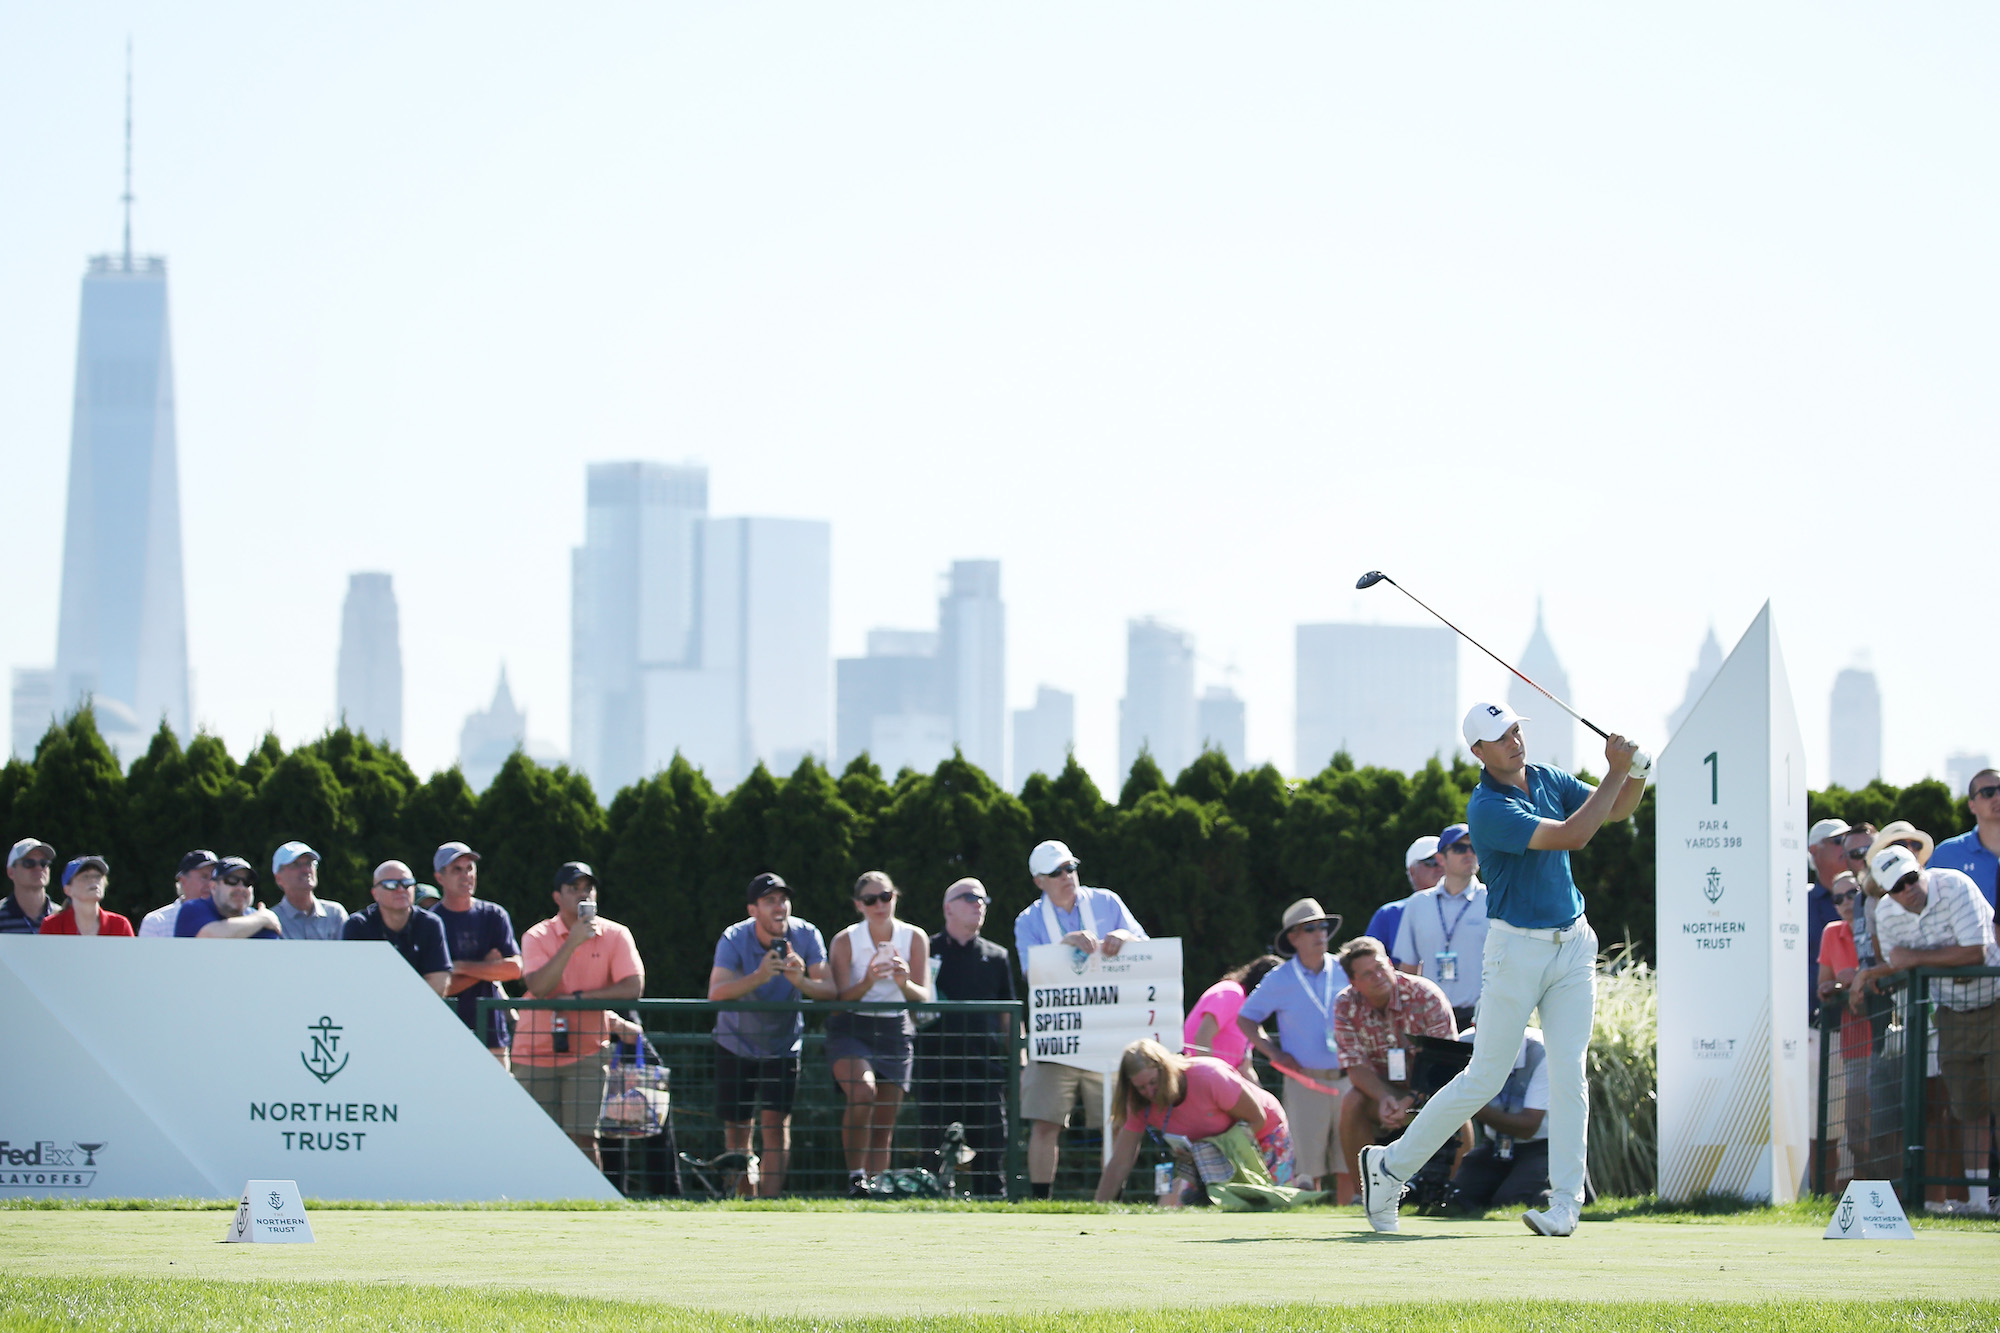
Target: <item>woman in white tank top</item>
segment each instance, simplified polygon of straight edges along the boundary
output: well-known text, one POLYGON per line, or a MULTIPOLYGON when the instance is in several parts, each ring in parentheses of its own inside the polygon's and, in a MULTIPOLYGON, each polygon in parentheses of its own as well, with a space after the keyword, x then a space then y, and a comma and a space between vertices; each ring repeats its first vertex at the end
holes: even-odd
MULTIPOLYGON (((847 1101, 842 1128, 843 1147, 850 1174, 849 1195, 865 1194, 868 1176, 887 1170, 896 1116, 909 1086, 914 1027, 907 1012, 841 1012, 831 1015, 826 1026, 826 1047, 835 1079, 847 1101)), ((928 984, 928 937, 893 914, 898 891, 885 873, 873 870, 861 876, 853 890, 860 921, 840 932, 833 941, 829 962, 839 1001, 924 1001, 930 998, 928 984)))

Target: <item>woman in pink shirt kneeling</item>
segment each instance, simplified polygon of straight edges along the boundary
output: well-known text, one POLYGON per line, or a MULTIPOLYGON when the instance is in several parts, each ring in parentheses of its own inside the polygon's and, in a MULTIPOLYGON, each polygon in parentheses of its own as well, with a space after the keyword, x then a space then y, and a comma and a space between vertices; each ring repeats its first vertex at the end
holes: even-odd
MULTIPOLYGON (((1289 1185, 1294 1169, 1288 1124, 1280 1101, 1223 1061, 1209 1056, 1186 1057, 1172 1053, 1153 1040, 1143 1038, 1128 1045, 1121 1058, 1111 1117, 1118 1127, 1111 1158, 1103 1170, 1096 1196, 1098 1203, 1115 1201, 1136 1159, 1145 1131, 1150 1128, 1197 1142, 1219 1136, 1238 1123, 1247 1125, 1274 1184, 1289 1185)), ((1177 1162, 1177 1185, 1195 1184, 1177 1162)), ((1173 1197, 1177 1203, 1185 1191, 1177 1188, 1173 1197)))

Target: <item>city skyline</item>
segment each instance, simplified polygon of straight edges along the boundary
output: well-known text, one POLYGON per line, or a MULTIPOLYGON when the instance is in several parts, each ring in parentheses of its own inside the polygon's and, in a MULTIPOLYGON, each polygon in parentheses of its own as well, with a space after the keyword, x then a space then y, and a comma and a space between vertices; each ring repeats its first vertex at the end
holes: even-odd
MULTIPOLYGON (((1768 597, 1782 626, 1816 784, 1829 763, 1821 709, 1838 671, 1867 649, 1881 688, 1884 776, 1940 775, 1953 752, 2000 752, 2000 704, 1868 606, 1902 606, 1905 578, 1870 543, 1800 545, 1855 503, 1853 477, 1897 465, 1924 487, 1979 492, 2000 407, 1984 310, 2000 290, 1994 185, 1953 165, 1980 155, 2000 20, 1981 14, 1769 7, 1752 15, 1367 15, 1282 3, 1248 23, 1186 13, 923 13, 888 31, 785 5, 777 22, 723 14, 582 15, 549 31, 397 13, 396 43, 360 40, 376 11, 247 15, 192 2, 169 15, 123 5, 16 15, 0 109, 38 132, 9 144, 10 178, 35 206, 0 217, 0 456, 12 486, 43 501, 41 540, 15 544, 0 664, 54 666, 79 256, 116 249, 125 33, 139 51, 134 231, 173 260, 173 342, 193 714, 243 755, 268 726, 292 743, 325 728, 346 572, 392 572, 405 618, 407 752, 420 769, 447 764, 504 659, 518 702, 569 751, 568 551, 582 542, 584 465, 603 458, 704 459, 714 467, 713 510, 830 522, 832 654, 860 654, 869 626, 928 623, 935 590, 910 576, 974 551, 1007 567, 1007 708, 1029 707, 1041 682, 1074 696, 1076 752, 1104 786, 1114 784, 1125 622, 1152 615, 1195 636, 1201 684, 1226 678, 1246 704, 1247 758, 1293 768, 1294 626, 1417 616, 1350 592, 1357 572, 1381 566, 1496 648, 1527 641, 1537 595, 1584 712, 1659 749, 1705 628, 1729 645, 1768 597), (1445 503, 1517 485, 1534 567, 1482 551, 1498 535, 1445 503), (233 651, 212 626, 267 641, 279 616, 297 624, 282 653, 233 651)), ((1974 563, 1973 531, 1947 522, 1933 534, 1940 592, 1974 563)), ((1500 669, 1464 655, 1459 702, 1506 690, 1500 669)))

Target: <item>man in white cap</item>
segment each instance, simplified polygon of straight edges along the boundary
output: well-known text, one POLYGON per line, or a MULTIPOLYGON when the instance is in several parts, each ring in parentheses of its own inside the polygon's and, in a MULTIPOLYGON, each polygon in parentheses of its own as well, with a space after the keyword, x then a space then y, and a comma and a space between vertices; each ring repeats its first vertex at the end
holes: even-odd
MULTIPOLYGON (((1993 910, 1970 877, 1951 869, 1921 867, 1913 850, 1893 844, 1879 844, 1869 857, 1870 872, 1886 893, 1875 921, 1884 962, 1864 973, 1870 979, 1915 968, 2000 967, 2000 944, 1996 944, 1993 910)), ((2000 1104, 2000 989, 1994 978, 1930 981, 1939 1068, 1945 1080, 1950 1113, 1961 1124, 1965 1176, 1976 1181, 1970 1202, 1978 1212, 1988 1211, 1986 1176, 1991 1144, 1990 1123, 2000 1104)))
POLYGON ((283 927, 283 938, 290 940, 341 940, 348 913, 340 903, 316 898, 319 854, 302 841, 288 841, 273 852, 272 877, 283 894, 274 909, 283 927))
MULTIPOLYGON (((1841 919, 1833 900, 1831 887, 1835 879, 1849 869, 1843 840, 1852 828, 1846 821, 1836 818, 1823 818, 1812 825, 1807 836, 1807 851, 1813 878, 1806 898, 1807 916, 1808 1047, 1806 1069, 1818 1071, 1821 1033, 1818 1025, 1820 949, 1826 926, 1841 919)), ((1809 1078, 1807 1126, 1818 1126, 1819 1079, 1809 1078)), ((1834 1067, 1834 1078, 1844 1074, 1844 1063, 1834 1067)), ((1810 1175, 1812 1153, 1803 1171, 1810 1175)), ((1865 1088, 1854 1095, 1865 1097, 1865 1088)))
POLYGON ((1337 1179, 1340 1203, 1353 1202, 1354 1180, 1341 1148, 1338 1130, 1341 1103, 1349 1085, 1331 1034, 1334 1000, 1349 983, 1344 970, 1328 956, 1331 938, 1342 918, 1324 911, 1315 899, 1305 897, 1286 908, 1272 951, 1290 962, 1269 971, 1240 1008, 1236 1023, 1247 1038, 1285 1076, 1282 1094, 1301 1188, 1333 1188, 1337 1179), (1263 1024, 1274 1016, 1278 1025, 1275 1043, 1264 1031, 1263 1024))
MULTIPOLYGON (((466 1026, 478 1033, 478 1000, 505 996, 499 983, 522 978, 520 950, 508 912, 497 903, 476 897, 479 854, 461 841, 439 845, 433 856, 434 873, 442 892, 434 913, 444 925, 452 961, 447 993, 466 1026)), ((488 1013, 488 1026, 482 1037, 490 1052, 506 1067, 509 1063, 508 1049, 511 1033, 505 1010, 495 1010, 488 1013)))
POLYGON ((1413 841, 1405 852, 1406 874, 1411 893, 1384 904, 1372 915, 1364 934, 1382 942, 1385 948, 1391 948, 1397 939, 1402 918, 1410 902, 1419 894, 1434 887, 1443 878, 1444 870, 1439 838, 1434 835, 1425 835, 1413 841))
MULTIPOLYGON (((1117 893, 1080 885, 1080 861, 1063 842, 1051 840, 1038 844, 1030 854, 1029 869, 1041 896, 1018 915, 1015 922, 1016 957, 1026 977, 1030 948, 1063 942, 1082 952, 1116 955, 1125 943, 1149 938, 1117 893)), ((1103 1075, 1060 1064, 1035 1060, 1031 1055, 1021 1077, 1021 1110, 1030 1123, 1028 1173, 1033 1197, 1050 1198, 1058 1161, 1060 1135, 1078 1098, 1083 1101, 1087 1127, 1102 1128, 1103 1075)))
POLYGON ((47 892, 56 853, 52 846, 38 839, 30 837, 19 840, 10 850, 7 867, 12 890, 0 901, 0 934, 38 934, 43 921, 54 914, 56 909, 47 892))
POLYGON ((1528 763, 1520 717, 1503 704, 1478 703, 1462 723, 1464 739, 1485 770, 1468 802, 1467 821, 1488 888, 1489 931, 1482 964, 1484 979, 1471 1062, 1424 1109, 1394 1145, 1364 1147, 1360 1162, 1364 1209, 1375 1231, 1397 1231, 1397 1207, 1407 1179, 1500 1091, 1515 1064, 1531 1013, 1540 1012, 1550 1071, 1549 1126, 1551 1193, 1548 1209, 1525 1212, 1523 1222, 1539 1236, 1570 1236, 1577 1225, 1585 1181, 1588 1092, 1584 1062, 1593 1021, 1596 937, 1583 915, 1583 900, 1571 874, 1569 853, 1585 846, 1605 822, 1628 819, 1641 801, 1650 764, 1632 742, 1615 733, 1605 740, 1606 778, 1597 789, 1556 768, 1528 763))

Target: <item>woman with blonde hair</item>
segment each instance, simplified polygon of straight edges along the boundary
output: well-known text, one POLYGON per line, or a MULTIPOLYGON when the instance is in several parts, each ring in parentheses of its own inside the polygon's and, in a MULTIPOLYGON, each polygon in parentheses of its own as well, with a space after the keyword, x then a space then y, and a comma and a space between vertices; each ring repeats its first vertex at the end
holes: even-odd
MULTIPOLYGON (((849 1196, 866 1195, 868 1178, 887 1169, 897 1112, 909 1088, 915 1028, 907 1012, 833 1013, 826 1024, 826 1048, 835 1079, 847 1101, 842 1124, 842 1143, 850 1175, 849 1196)), ((835 1001, 925 1001, 930 998, 928 961, 929 939, 921 930, 895 918, 896 888, 887 873, 870 870, 857 880, 852 894, 861 919, 835 936, 830 951, 830 972, 837 988, 835 1001)))
MULTIPOLYGON (((1127 1045, 1119 1064, 1111 1118, 1118 1128, 1112 1154, 1102 1173, 1096 1195, 1097 1202, 1113 1202, 1135 1161, 1146 1129, 1150 1128, 1198 1142, 1221 1134, 1240 1122, 1248 1128, 1274 1184, 1288 1185, 1295 1173, 1288 1124, 1280 1101, 1221 1060, 1208 1056, 1187 1057, 1169 1052, 1157 1041, 1142 1039, 1127 1045)), ((1177 1161, 1178 1195, 1195 1182, 1192 1170, 1177 1161)))

